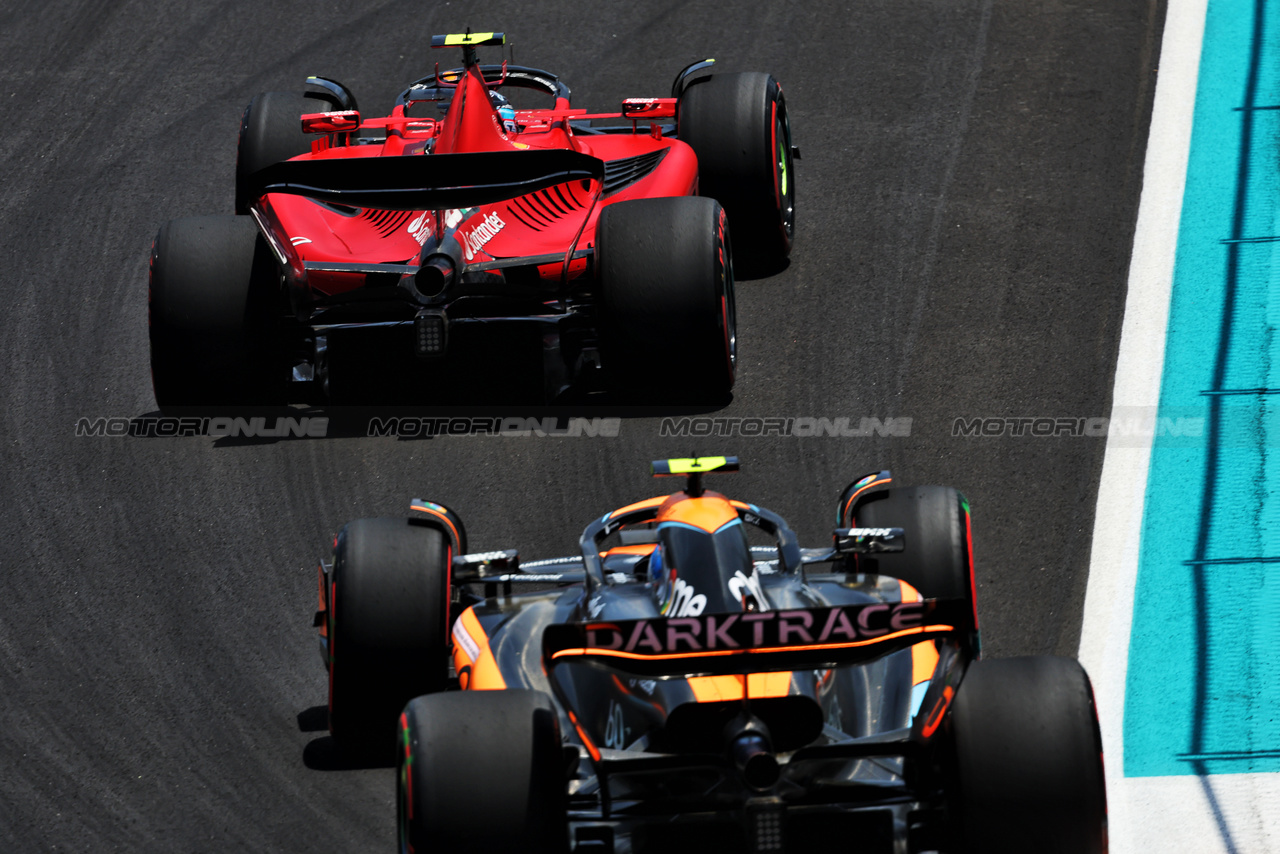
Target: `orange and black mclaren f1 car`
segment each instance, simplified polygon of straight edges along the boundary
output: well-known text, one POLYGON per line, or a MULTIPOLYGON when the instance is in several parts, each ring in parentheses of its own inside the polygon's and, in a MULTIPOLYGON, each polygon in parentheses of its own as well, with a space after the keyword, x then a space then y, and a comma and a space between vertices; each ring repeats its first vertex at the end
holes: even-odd
POLYGON ((340 746, 397 752, 399 837, 401 851, 754 852, 840 850, 863 852, 1102 852, 1106 846, 1106 807, 1099 731, 1089 679, 1075 660, 1047 656, 980 661, 967 501, 953 488, 896 488, 886 470, 855 480, 839 498, 832 545, 803 549, 784 520, 771 511, 703 488, 706 474, 738 470, 735 457, 655 461, 653 474, 686 476, 685 489, 614 510, 586 525, 575 556, 522 563, 517 550, 471 554, 459 515, 440 504, 414 499, 408 518, 371 518, 348 523, 336 538, 332 563, 321 563, 318 619, 329 680, 329 727, 340 746))
POLYGON ((505 44, 502 32, 434 36, 432 46, 462 50, 463 66, 425 76, 402 90, 389 117, 363 115, 348 88, 324 77, 307 78, 312 92, 267 92, 252 99, 242 117, 236 171, 236 215, 175 219, 161 229, 152 250, 149 309, 153 385, 160 408, 196 405, 431 401, 460 374, 473 390, 523 376, 546 401, 577 391, 725 399, 736 372, 733 233, 738 264, 767 272, 784 266, 794 238, 794 150, 783 90, 768 73, 712 73, 712 59, 691 64, 677 75, 670 97, 625 99, 617 113, 571 108, 569 88, 553 73, 506 63, 481 65, 476 49, 505 44))

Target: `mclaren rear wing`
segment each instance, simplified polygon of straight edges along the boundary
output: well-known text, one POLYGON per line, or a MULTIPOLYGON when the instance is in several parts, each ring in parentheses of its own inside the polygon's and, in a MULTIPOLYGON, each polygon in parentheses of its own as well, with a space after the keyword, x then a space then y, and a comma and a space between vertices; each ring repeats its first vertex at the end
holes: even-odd
POLYGON ((872 660, 923 641, 946 638, 964 644, 972 628, 972 608, 966 600, 958 599, 703 615, 692 617, 570 623, 547 626, 543 635, 543 657, 548 673, 557 665, 573 662, 595 662, 635 676, 667 677, 738 674, 769 671, 817 669, 872 660))
POLYGON ((255 200, 268 193, 288 193, 335 204, 390 210, 432 210, 459 209, 493 203, 575 180, 603 181, 605 163, 597 158, 569 150, 533 150, 525 151, 418 155, 282 161, 250 175, 250 189, 255 200))

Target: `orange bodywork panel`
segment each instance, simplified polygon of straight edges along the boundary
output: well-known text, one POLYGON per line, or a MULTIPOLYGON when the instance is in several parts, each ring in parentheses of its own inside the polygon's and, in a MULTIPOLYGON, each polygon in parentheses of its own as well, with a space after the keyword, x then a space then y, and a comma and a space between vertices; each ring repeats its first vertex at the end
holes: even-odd
MULTIPOLYGON (((738 700, 743 698, 743 688, 744 676, 740 675, 690 677, 688 681, 698 703, 738 700)), ((782 672, 754 673, 745 676, 747 691, 750 698, 764 698, 786 696, 790 691, 792 676, 791 670, 782 672)))
POLYGON ((453 631, 453 652, 455 672, 458 676, 460 688, 464 690, 501 690, 507 687, 489 645, 488 638, 472 608, 468 608, 455 623, 453 631))
POLYGON ((936 668, 939 659, 939 655, 934 641, 927 641, 911 646, 913 669, 912 684, 917 685, 927 682, 931 679, 936 668))
POLYGON ((600 553, 600 557, 603 559, 613 555, 645 555, 649 554, 656 548, 656 544, 651 543, 649 544, 644 544, 625 546, 618 546, 600 553))
POLYGON ((659 506, 666 501, 669 496, 659 496, 652 498, 643 500, 618 509, 610 513, 611 517, 615 517, 626 514, 630 512, 659 506))
POLYGON ((694 499, 683 493, 678 493, 671 496, 660 506, 655 521, 676 521, 696 527, 709 532, 714 532, 730 522, 736 521, 739 517, 737 511, 731 503, 721 494, 708 491, 694 499))
MULTIPOLYGON (((913 668, 912 685, 918 685, 931 679, 936 668, 939 657, 936 645, 933 641, 927 641, 911 646, 913 668)), ((923 601, 923 597, 918 590, 908 583, 900 580, 901 595, 900 600, 904 602, 923 601)))

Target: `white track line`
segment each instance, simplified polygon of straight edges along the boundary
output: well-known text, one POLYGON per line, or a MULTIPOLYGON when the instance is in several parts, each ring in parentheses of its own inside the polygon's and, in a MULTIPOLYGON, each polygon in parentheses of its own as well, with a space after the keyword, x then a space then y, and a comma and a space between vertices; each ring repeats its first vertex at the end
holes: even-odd
MULTIPOLYGON (((1122 731, 1129 641, 1151 446, 1133 447, 1133 437, 1118 437, 1108 440, 1100 482, 1079 656, 1095 685, 1106 756, 1112 854, 1148 852, 1259 852, 1280 850, 1275 824, 1280 808, 1280 775, 1257 774, 1124 778, 1122 731)), ((1158 406, 1179 224, 1187 169, 1199 66, 1208 0, 1170 0, 1167 10, 1113 394, 1113 416, 1121 408, 1158 406)))

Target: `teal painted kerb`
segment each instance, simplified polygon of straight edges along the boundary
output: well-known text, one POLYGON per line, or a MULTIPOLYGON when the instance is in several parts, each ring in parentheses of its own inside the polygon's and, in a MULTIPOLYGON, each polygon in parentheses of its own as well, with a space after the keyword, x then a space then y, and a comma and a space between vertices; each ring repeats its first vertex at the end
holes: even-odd
POLYGON ((1202 51, 1188 169, 1179 233, 1160 397, 1160 418, 1203 418, 1202 438, 1192 441, 1155 436, 1148 478, 1130 646, 1124 718, 1124 774, 1140 776, 1280 771, 1280 498, 1280 394, 1238 393, 1246 390, 1280 389, 1276 330, 1280 323, 1280 245, 1280 233, 1280 109, 1256 109, 1280 106, 1280 3, 1255 0, 1209 0, 1202 51))

